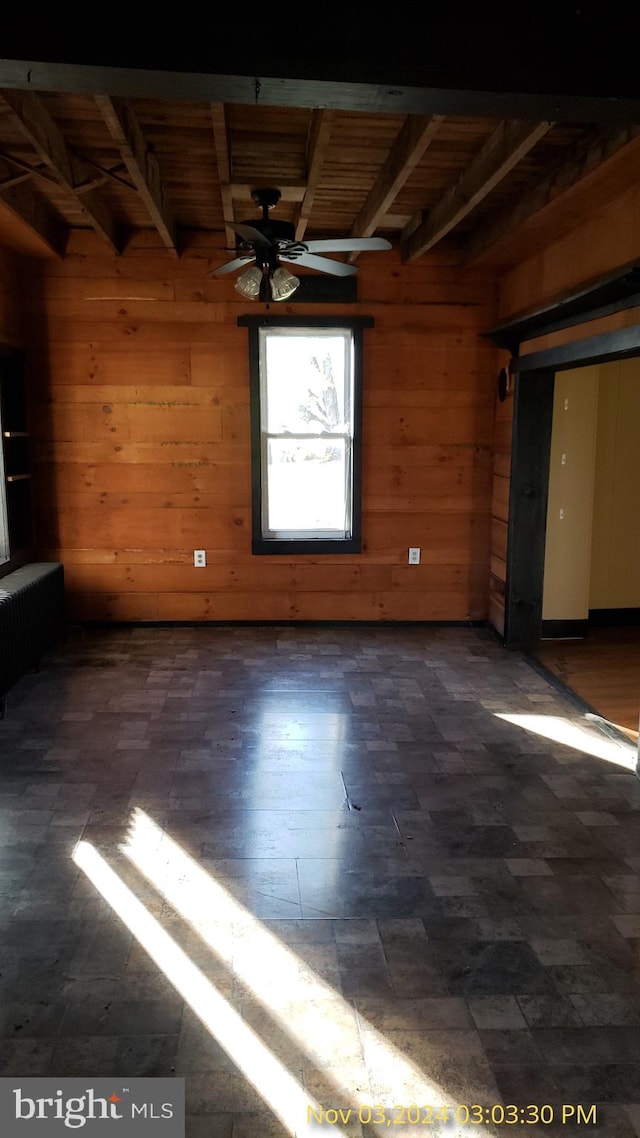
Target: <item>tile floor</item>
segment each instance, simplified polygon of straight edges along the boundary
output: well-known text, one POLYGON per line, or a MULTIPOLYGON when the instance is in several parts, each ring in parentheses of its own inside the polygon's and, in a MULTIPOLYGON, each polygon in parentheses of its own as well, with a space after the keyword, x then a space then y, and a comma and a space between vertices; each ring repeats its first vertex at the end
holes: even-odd
POLYGON ((505 652, 487 629, 452 627, 203 627, 78 629, 10 692, 8 717, 0 723, 0 1024, 0 1075, 184 1076, 187 1090, 187 1138, 243 1138, 289 1134, 503 1134, 498 1103, 527 1112, 526 1134, 640 1136, 640 784, 632 769, 633 751, 603 736, 521 656, 505 652), (449 1121, 423 1110, 411 1110, 449 1104, 449 1121), (574 731, 561 742, 547 736, 553 725, 574 731), (388 1111, 368 1123, 371 1103, 388 1111), (583 1109, 562 1122, 562 1108, 583 1109))

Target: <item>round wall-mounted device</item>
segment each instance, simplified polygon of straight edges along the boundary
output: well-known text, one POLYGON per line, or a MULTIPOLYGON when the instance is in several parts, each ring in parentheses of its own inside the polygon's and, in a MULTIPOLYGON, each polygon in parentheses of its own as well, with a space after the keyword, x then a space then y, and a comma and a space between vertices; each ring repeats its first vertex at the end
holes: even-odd
POLYGON ((510 387, 510 377, 508 367, 504 367, 500 369, 498 377, 498 397, 501 402, 504 402, 509 391, 510 387))

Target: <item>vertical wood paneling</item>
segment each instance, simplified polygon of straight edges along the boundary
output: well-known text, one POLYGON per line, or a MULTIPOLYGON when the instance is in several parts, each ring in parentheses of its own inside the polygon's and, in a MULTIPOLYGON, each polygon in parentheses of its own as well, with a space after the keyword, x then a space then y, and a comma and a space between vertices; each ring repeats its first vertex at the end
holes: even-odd
POLYGON ((252 557, 247 332, 235 324, 240 313, 260 311, 237 298, 231 281, 210 279, 211 241, 199 251, 197 237, 178 263, 151 247, 117 259, 97 247, 91 235, 75 236, 65 261, 29 265, 23 274, 21 295, 26 334, 34 443, 37 535, 42 556, 59 557, 67 569, 70 615, 78 619, 149 620, 479 620, 487 619, 496 353, 480 334, 495 321, 495 288, 489 276, 460 270, 439 253, 418 266, 403 267, 395 253, 363 256, 359 264, 359 304, 337 306, 278 306, 278 315, 373 315, 376 327, 365 333, 363 497, 363 553, 343 556, 252 557), (422 565, 407 568, 408 546, 422 547, 422 565), (193 568, 192 549, 207 550, 207 567, 193 568))

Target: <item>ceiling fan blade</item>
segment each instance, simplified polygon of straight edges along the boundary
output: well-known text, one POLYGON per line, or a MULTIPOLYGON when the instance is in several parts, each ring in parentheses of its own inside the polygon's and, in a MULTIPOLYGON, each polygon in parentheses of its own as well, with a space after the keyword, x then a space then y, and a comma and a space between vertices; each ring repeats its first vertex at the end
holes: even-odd
POLYGON ((213 275, 220 276, 234 271, 246 265, 248 265, 255 260, 255 256, 250 255, 249 255, 236 258, 227 263, 222 265, 212 271, 207 275, 213 275))
POLYGON ((247 242, 253 245, 271 245, 272 243, 259 230, 248 224, 241 223, 229 222, 229 227, 247 242))
POLYGON ((388 249, 392 248, 391 242, 383 238, 373 237, 364 238, 324 239, 303 241, 310 252, 331 251, 359 251, 388 249))
POLYGON ((357 266, 356 266, 333 260, 329 258, 320 257, 307 253, 294 257, 289 257, 284 254, 279 254, 279 259, 296 265, 300 265, 337 276, 348 276, 358 272, 357 266))

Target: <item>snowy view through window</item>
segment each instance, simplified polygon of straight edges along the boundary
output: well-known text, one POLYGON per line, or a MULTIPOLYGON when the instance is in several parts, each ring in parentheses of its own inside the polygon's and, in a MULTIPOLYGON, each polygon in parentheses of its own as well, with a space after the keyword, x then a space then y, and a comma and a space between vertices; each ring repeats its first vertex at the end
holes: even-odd
POLYGON ((351 367, 352 341, 350 331, 331 329, 326 334, 306 331, 284 333, 266 329, 263 333, 263 393, 262 397, 263 481, 266 497, 263 529, 270 535, 349 537, 351 524, 351 446, 352 428, 351 367))

